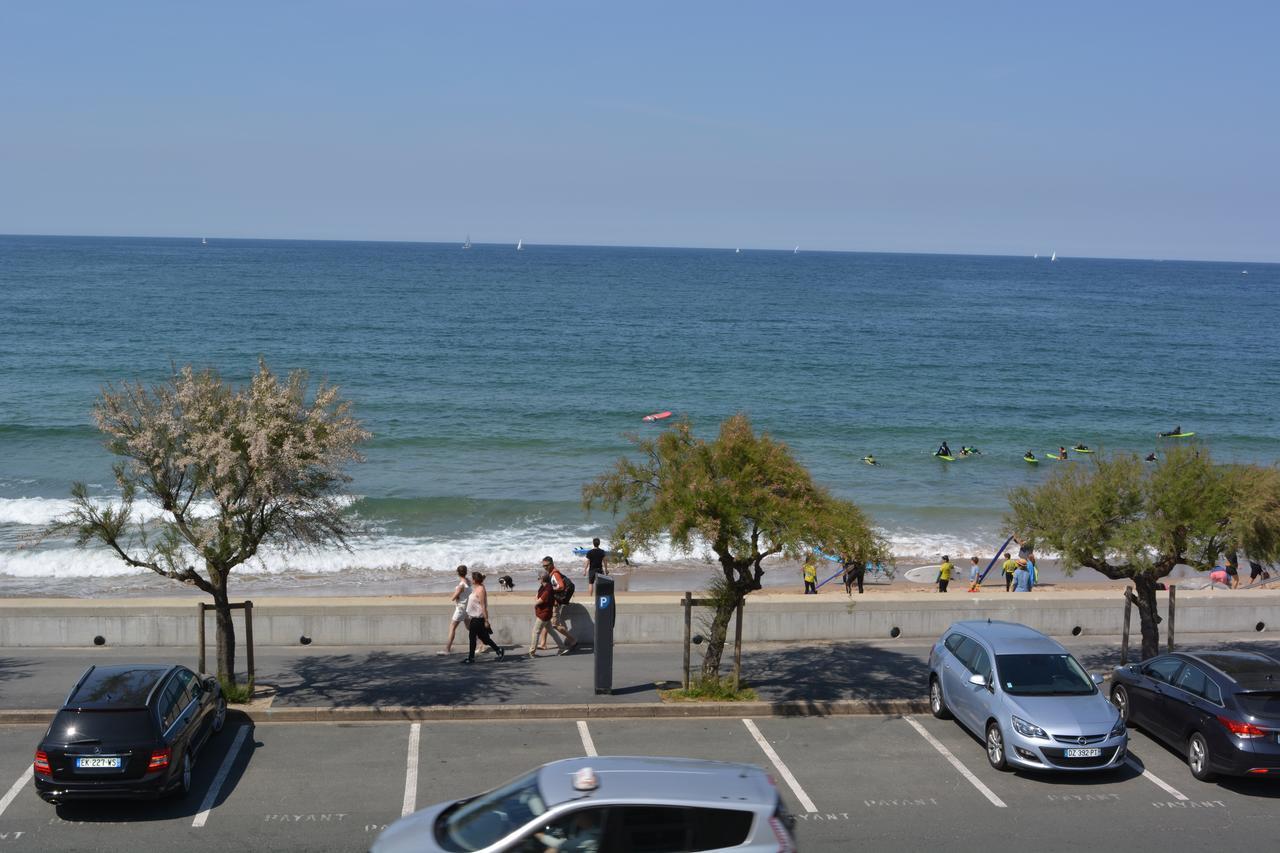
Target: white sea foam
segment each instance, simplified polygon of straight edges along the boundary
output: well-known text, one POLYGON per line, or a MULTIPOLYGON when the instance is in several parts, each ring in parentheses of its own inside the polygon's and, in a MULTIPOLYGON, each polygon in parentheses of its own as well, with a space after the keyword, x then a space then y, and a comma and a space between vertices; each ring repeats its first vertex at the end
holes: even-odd
MULTIPOLYGON (((75 505, 70 498, 35 498, 0 499, 0 524, 11 524, 44 527, 69 514, 75 505)), ((163 516, 163 509, 156 503, 138 500, 133 504, 133 516, 134 520, 151 521, 163 516)), ((196 516, 213 515, 214 506, 208 503, 198 503, 191 508, 196 516)), ((118 503, 118 499, 103 498, 93 498, 94 506, 103 509, 118 503)))

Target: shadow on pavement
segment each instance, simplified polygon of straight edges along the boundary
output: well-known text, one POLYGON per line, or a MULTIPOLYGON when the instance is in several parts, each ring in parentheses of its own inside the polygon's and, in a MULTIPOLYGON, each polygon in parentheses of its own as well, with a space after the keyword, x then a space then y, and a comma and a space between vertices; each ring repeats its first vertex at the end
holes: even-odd
POLYGON ((236 787, 261 743, 255 742, 251 723, 240 714, 231 711, 225 729, 206 744, 197 757, 190 793, 183 797, 175 795, 153 800, 110 800, 70 801, 53 806, 58 818, 69 823, 129 823, 191 819, 200 812, 217 773, 233 744, 241 727, 249 726, 249 733, 220 788, 212 806, 220 805, 236 787))
POLYGON ((364 654, 320 655, 301 657, 281 667, 281 675, 273 679, 277 688, 274 705, 307 706, 409 706, 501 703, 511 698, 523 682, 536 681, 528 657, 508 649, 505 659, 499 661, 492 652, 478 654, 474 665, 462 664, 466 653, 443 656, 420 652, 406 653, 375 651, 364 654))
MULTIPOLYGON (((742 680, 755 689, 762 700, 811 700, 923 698, 927 693, 928 663, 916 657, 859 643, 837 643, 823 647, 799 646, 764 652, 744 650, 742 680)), ((733 659, 730 652, 722 663, 722 670, 728 672, 733 659)))

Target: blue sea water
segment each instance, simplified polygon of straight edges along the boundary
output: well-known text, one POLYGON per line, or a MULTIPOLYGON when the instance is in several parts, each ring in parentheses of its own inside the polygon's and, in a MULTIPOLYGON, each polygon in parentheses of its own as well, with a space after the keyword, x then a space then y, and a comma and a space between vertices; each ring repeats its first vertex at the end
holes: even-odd
POLYGON ((540 246, 431 244, 8 236, 0 241, 0 592, 133 574, 105 553, 75 551, 65 541, 18 549, 17 544, 65 509, 69 483, 82 479, 109 497, 111 461, 91 423, 90 406, 104 382, 161 380, 173 364, 212 366, 237 383, 252 373, 260 355, 279 373, 299 368, 340 385, 373 435, 350 488, 369 531, 346 551, 267 557, 247 573, 432 577, 461 562, 495 568, 530 567, 545 553, 561 554, 608 530, 608 517, 584 515, 579 488, 630 448, 624 435, 664 429, 639 420, 647 412, 671 409, 709 436, 724 417, 745 410, 758 427, 787 442, 821 482, 862 504, 904 557, 989 551, 999 545, 1008 489, 1043 479, 1057 462, 1028 466, 1020 456, 1081 442, 1100 450, 1160 451, 1156 433, 1180 423, 1222 459, 1272 463, 1280 436, 1280 362, 1273 330, 1280 315, 1280 265, 1047 258, 540 246), (979 446, 984 455, 946 464, 930 454, 942 440, 979 446), (883 464, 871 468, 859 460, 870 452, 883 464))

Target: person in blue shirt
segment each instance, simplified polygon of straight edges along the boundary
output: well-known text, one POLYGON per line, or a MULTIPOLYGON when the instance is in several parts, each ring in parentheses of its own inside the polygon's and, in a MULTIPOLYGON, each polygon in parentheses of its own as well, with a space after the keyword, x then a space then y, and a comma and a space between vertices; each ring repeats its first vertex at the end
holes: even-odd
POLYGON ((1031 580, 1031 574, 1028 568, 1027 560, 1020 557, 1017 561, 1017 567, 1013 574, 1013 592, 1030 592, 1032 583, 1031 580))

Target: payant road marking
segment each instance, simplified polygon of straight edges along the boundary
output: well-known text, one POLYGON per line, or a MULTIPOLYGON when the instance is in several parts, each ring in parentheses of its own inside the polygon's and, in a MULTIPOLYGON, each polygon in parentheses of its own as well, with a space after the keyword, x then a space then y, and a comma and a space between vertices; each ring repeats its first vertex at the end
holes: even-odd
POLYGON ((193 828, 203 827, 216 801, 221 788, 230 772, 231 768, 239 754, 244 741, 250 730, 251 726, 243 725, 239 729, 201 805, 199 813, 195 817, 192 824, 193 828))
POLYGON ((1133 769, 1162 789, 1179 801, 1187 801, 1188 797, 1183 794, 1139 764, 1130 756, 1126 756, 1125 763, 1133 769))
POLYGON ((33 764, 29 763, 24 772, 4 796, 0 800, 0 817, 5 811, 22 790, 29 784, 33 777, 33 764))
POLYGON ((577 721, 577 727, 585 753, 588 757, 596 757, 598 753, 594 744, 586 722, 587 721, 577 721))
POLYGON ((411 814, 416 808, 420 736, 421 724, 416 722, 410 726, 407 760, 407 765, 404 795, 402 809, 402 817, 411 814))
POLYGON ((902 718, 910 725, 947 760, 968 781, 995 806, 1001 808, 1008 806, 967 768, 959 760, 950 750, 926 730, 924 726, 914 719, 908 716, 902 718))
POLYGON ((786 781, 802 807, 810 814, 818 811, 815 805, 805 792, 791 772, 765 738, 752 720, 744 718, 742 721, 754 739, 770 760, 781 777, 786 781))

